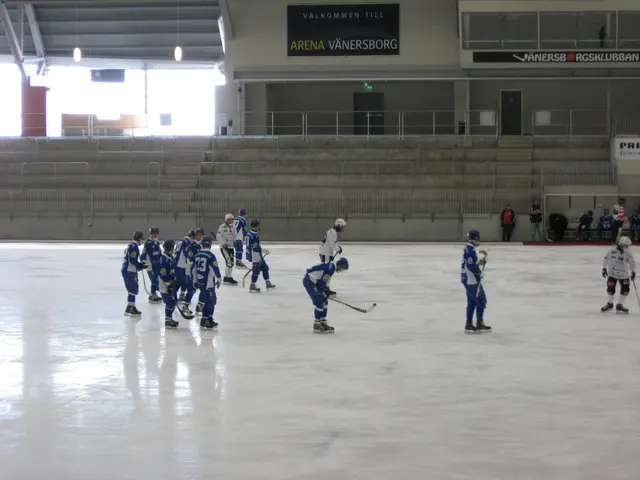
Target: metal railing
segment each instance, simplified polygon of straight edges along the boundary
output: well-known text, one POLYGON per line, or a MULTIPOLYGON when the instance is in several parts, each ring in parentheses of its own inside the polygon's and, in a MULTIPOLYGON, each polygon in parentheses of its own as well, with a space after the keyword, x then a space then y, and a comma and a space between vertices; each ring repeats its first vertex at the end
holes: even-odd
POLYGON ((53 178, 52 176, 53 184, 54 189, 57 184, 57 179, 60 166, 75 166, 79 165, 84 167, 85 169, 82 173, 87 177, 89 173, 89 166, 88 162, 47 162, 38 161, 34 162, 23 162, 21 166, 21 184, 23 189, 25 186, 25 167, 30 166, 40 165, 40 166, 44 165, 52 167, 53 178))
POLYGON ((147 189, 150 190, 151 188, 151 168, 154 164, 156 167, 156 188, 159 192, 161 184, 161 163, 153 161, 155 162, 149 162, 147 166, 147 189))
POLYGON ((611 163, 597 162, 573 163, 561 163, 539 162, 540 174, 540 182, 541 188, 548 186, 600 185, 615 185, 617 181, 616 169, 611 163))
POLYGON ((435 215, 456 217, 467 214, 498 214, 508 202, 518 211, 525 211, 532 198, 532 192, 522 190, 486 191, 464 191, 449 189, 390 189, 355 188, 342 190, 310 189, 304 192, 297 191, 239 190, 161 191, 124 191, 50 190, 0 191, 0 212, 12 215, 34 215, 47 214, 93 216, 154 214, 163 215, 194 214, 204 217, 219 217, 242 206, 256 216, 269 217, 302 218, 333 217, 337 215, 371 218, 389 216, 407 218, 428 218, 435 215))
POLYGON ((576 109, 572 110, 536 110, 532 112, 531 127, 532 136, 541 136, 580 137, 599 136, 597 137, 609 136, 611 129, 610 120, 605 110, 589 110, 576 109))

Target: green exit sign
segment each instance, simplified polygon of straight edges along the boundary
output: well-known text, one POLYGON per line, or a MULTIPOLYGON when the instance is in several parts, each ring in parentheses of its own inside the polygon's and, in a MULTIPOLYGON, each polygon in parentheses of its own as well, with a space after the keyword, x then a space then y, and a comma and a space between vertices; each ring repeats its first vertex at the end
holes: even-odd
POLYGON ((369 91, 373 90, 373 85, 369 84, 371 83, 365 82, 364 85, 364 89, 369 91))

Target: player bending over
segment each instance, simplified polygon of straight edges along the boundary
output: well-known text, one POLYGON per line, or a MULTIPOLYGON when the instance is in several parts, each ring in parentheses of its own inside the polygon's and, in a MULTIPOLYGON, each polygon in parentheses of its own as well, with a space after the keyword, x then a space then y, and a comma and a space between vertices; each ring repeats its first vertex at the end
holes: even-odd
POLYGON ((236 229, 234 226, 234 218, 232 214, 226 214, 224 223, 220 225, 216 235, 216 238, 225 262, 225 275, 223 279, 224 284, 236 286, 238 283, 232 276, 232 271, 234 264, 234 246, 237 242, 236 229))
POLYGON ((483 333, 491 331, 491 326, 485 325, 483 319, 487 301, 485 293, 481 283, 483 272, 481 268, 486 264, 487 258, 486 252, 480 251, 481 255, 480 259, 476 252, 476 248, 479 244, 480 238, 480 233, 475 230, 471 230, 467 235, 468 242, 463 253, 461 273, 461 281, 466 291, 467 303, 465 333, 483 333), (473 325, 473 321, 474 311, 476 314, 476 326, 473 325))
POLYGON ((629 249, 632 243, 628 237, 624 236, 619 239, 618 244, 611 248, 604 258, 602 272, 603 277, 607 279, 607 287, 608 301, 606 305, 602 307, 601 311, 605 312, 613 309, 613 303, 616 290, 616 283, 620 282, 620 293, 616 309, 616 313, 629 313, 628 309, 624 307, 624 303, 630 291, 630 281, 634 281, 636 274, 636 265, 635 260, 629 249))
POLYGON ((177 290, 179 287, 176 281, 173 253, 175 246, 175 241, 171 240, 166 240, 163 244, 163 253, 160 259, 158 272, 159 282, 159 290, 165 306, 165 326, 169 328, 175 328, 180 324, 172 318, 175 310, 177 301, 177 290))
POLYGON ((157 303, 162 301, 161 297, 157 295, 159 285, 158 282, 158 272, 161 255, 161 250, 160 243, 158 239, 159 233, 159 228, 155 227, 151 227, 149 230, 149 237, 146 241, 140 258, 142 262, 149 263, 151 267, 146 270, 151 284, 151 293, 148 299, 150 303, 157 303))
MULTIPOLYGON (((236 232, 235 249, 236 266, 241 267, 245 267, 242 261, 243 247, 243 242, 247 238, 246 221, 246 211, 244 208, 240 208, 238 216, 234 220, 234 227, 236 232)), ((247 250, 247 257, 249 254, 247 250)), ((248 244, 247 249, 248 251, 248 244)))
POLYGON ((211 249, 213 241, 211 237, 205 235, 201 242, 201 250, 196 254, 194 262, 198 288, 200 289, 202 302, 202 315, 200 327, 208 329, 216 328, 218 325, 213 319, 214 312, 217 301, 216 290, 221 284, 221 276, 216 258, 211 249))
POLYGON ((127 247, 124 252, 124 260, 122 264, 121 271, 127 292, 127 306, 125 310, 125 315, 134 316, 140 316, 141 312, 136 308, 135 303, 136 296, 139 292, 138 275, 138 271, 148 268, 148 264, 139 262, 140 255, 139 246, 143 240, 143 233, 137 230, 133 235, 133 241, 127 247))
POLYGON ((303 280, 303 286, 312 300, 314 307, 314 324, 313 329, 314 333, 334 333, 334 327, 328 325, 326 319, 328 307, 328 300, 330 295, 329 284, 334 273, 349 270, 349 264, 347 259, 343 257, 339 259, 336 263, 322 263, 308 269, 303 280))
POLYGON ((260 289, 255 284, 261 272, 265 281, 266 287, 268 291, 277 287, 270 282, 269 268, 264 258, 270 252, 266 249, 262 249, 259 236, 260 224, 260 220, 255 219, 251 221, 251 229, 247 236, 247 253, 252 263, 252 267, 251 282, 249 290, 250 293, 259 293, 260 289))

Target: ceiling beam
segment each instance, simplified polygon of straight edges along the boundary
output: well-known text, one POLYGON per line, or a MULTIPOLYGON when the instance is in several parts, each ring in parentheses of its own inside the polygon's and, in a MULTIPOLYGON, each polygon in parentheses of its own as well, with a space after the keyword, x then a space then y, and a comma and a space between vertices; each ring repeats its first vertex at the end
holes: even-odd
POLYGON ((37 19, 35 10, 32 4, 25 4, 23 5, 19 5, 19 8, 24 8, 24 13, 26 14, 30 29, 31 35, 33 41, 37 56, 43 59, 38 65, 37 71, 38 75, 46 71, 46 54, 39 25, 37 19))
POLYGON ((18 30, 16 35, 17 37, 18 43, 21 53, 25 52, 24 51, 24 9, 22 5, 18 5, 16 8, 16 21, 18 30))
POLYGON ((234 39, 234 30, 230 10, 229 4, 228 0, 219 0, 219 6, 224 26, 224 30, 225 40, 229 41, 234 39))
POLYGON ((23 58, 15 31, 12 24, 7 8, 4 1, 0 1, 0 22, 3 26, 6 38, 10 48, 12 56, 19 70, 24 83, 28 83, 28 79, 23 64, 23 58))

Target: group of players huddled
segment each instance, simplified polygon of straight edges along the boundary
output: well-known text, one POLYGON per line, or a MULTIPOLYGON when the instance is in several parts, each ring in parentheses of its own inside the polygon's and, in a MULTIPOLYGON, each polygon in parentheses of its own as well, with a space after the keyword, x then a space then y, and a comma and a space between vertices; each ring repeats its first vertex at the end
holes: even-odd
MULTIPOLYGON (((213 329, 219 325, 213 319, 217 299, 216 290, 223 284, 236 287, 238 283, 233 277, 233 266, 249 270, 251 274, 250 293, 259 293, 261 289, 255 285, 261 273, 268 291, 277 288, 270 280, 269 267, 265 260, 270 251, 262 248, 260 238, 260 220, 252 219, 248 230, 245 209, 240 209, 237 218, 230 214, 225 214, 225 221, 219 227, 215 237, 225 262, 225 274, 222 278, 215 254, 211 251, 214 237, 206 235, 204 229, 198 228, 189 232, 179 243, 169 239, 160 244, 158 227, 149 228, 149 238, 145 241, 142 231, 134 231, 133 240, 125 250, 121 271, 127 293, 127 304, 124 315, 136 317, 142 315, 134 303, 139 292, 138 271, 146 271, 151 285, 149 303, 164 303, 166 328, 176 328, 179 324, 173 317, 176 307, 184 318, 191 319, 197 314, 201 314, 200 328, 213 329), (190 309, 193 296, 199 291, 195 315, 190 309), (243 244, 246 250, 246 260, 252 264, 250 268, 243 263, 243 244), (139 247, 145 243, 141 254, 139 247)), ((321 243, 319 252, 321 263, 308 269, 303 279, 303 285, 314 305, 314 333, 334 333, 334 328, 328 325, 326 320, 328 299, 336 293, 329 289, 330 280, 335 273, 347 270, 350 266, 346 258, 335 258, 343 252, 338 243, 338 235, 346 226, 346 222, 338 218, 321 243)))

